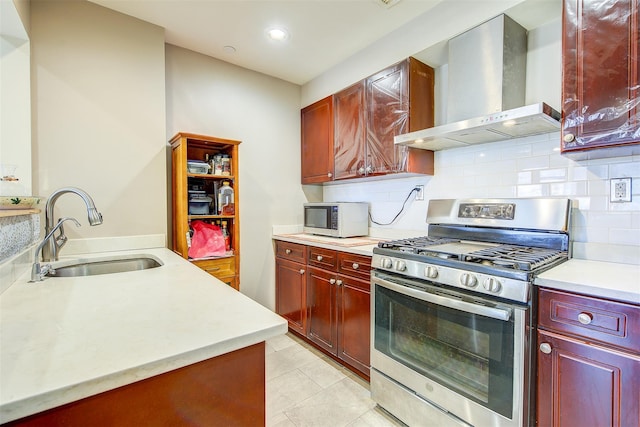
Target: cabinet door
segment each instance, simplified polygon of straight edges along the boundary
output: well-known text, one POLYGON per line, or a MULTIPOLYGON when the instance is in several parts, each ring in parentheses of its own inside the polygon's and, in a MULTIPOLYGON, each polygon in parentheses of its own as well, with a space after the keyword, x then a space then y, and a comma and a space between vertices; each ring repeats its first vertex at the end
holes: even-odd
POLYGON ((302 335, 306 335, 306 276, 305 265, 278 258, 276 260, 276 312, 280 315, 288 320, 289 328, 297 332, 302 335))
POLYGON ((369 377, 370 357, 370 282, 348 276, 338 275, 338 357, 369 377))
POLYGON ((336 303, 336 273, 314 267, 309 267, 309 273, 307 279, 307 294, 308 338, 326 351, 336 355, 337 329, 336 322, 337 318, 336 303))
POLYGON ((394 136, 408 131, 409 106, 409 91, 407 67, 407 62, 403 61, 380 72, 368 78, 366 83, 367 109, 366 117, 367 123, 366 141, 367 145, 366 162, 367 174, 372 175, 384 174, 398 171, 398 164, 402 156, 403 147, 394 147, 394 136))
POLYGON ((301 149, 302 153, 301 164, 301 178, 302 184, 309 184, 326 182, 333 180, 333 166, 334 162, 333 143, 333 97, 329 96, 301 110, 301 149))
POLYGON ((367 112, 366 116, 367 126, 367 145, 366 164, 368 173, 373 175, 394 172, 408 172, 434 175, 434 151, 416 149, 394 145, 394 139, 396 135, 432 127, 434 123, 434 90, 435 74, 434 69, 413 58, 408 59, 386 69, 367 79, 367 112))
POLYGON ((548 354, 538 351, 537 425, 555 427, 590 426, 614 426, 619 427, 640 425, 640 388, 637 383, 640 376, 640 355, 612 350, 592 344, 568 338, 558 334, 540 330, 538 334, 538 344, 547 346, 548 354))
POLYGON ((334 95, 334 141, 335 163, 335 179, 354 178, 364 176, 365 172, 365 122, 364 118, 365 98, 365 82, 364 80, 339 92, 334 95))
POLYGON ((640 33, 638 28, 640 15, 638 0, 616 0, 604 1, 582 0, 565 0, 563 19, 563 137, 562 152, 640 142, 640 109, 638 105, 640 74, 638 63, 640 33))

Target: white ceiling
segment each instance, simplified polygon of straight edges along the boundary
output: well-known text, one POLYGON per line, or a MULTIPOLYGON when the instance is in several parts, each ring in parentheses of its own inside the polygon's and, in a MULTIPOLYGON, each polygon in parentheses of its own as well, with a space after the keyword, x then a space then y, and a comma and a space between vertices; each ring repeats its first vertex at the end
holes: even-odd
MULTIPOLYGON (((121 0, 89 0, 95 3, 164 28, 166 42, 300 85, 304 84, 390 33, 399 30, 406 24, 441 3, 438 12, 447 3, 470 1, 500 2, 502 0, 401 0, 390 7, 384 5, 382 0, 121 0), (291 35, 287 41, 278 43, 268 39, 264 31, 273 26, 284 26, 291 35), (224 46, 234 46, 235 52, 230 54, 224 46)), ((524 0, 521 5, 516 6, 510 16, 529 29, 558 16, 560 0, 524 0)), ((441 25, 448 25, 444 18, 441 25)), ((430 55, 424 55, 423 61, 430 55)))

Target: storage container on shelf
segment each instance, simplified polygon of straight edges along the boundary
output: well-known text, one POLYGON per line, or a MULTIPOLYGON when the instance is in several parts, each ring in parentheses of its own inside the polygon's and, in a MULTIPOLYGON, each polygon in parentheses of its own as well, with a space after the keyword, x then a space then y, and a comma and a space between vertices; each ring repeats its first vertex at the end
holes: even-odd
POLYGON ((231 159, 228 155, 224 154, 226 155, 222 155, 221 162, 222 166, 221 169, 221 173, 223 176, 227 176, 231 175, 231 159))
POLYGON ((190 215, 209 215, 209 208, 212 198, 208 197, 197 197, 195 198, 190 198, 189 202, 188 211, 190 215))
POLYGON ((230 185, 229 181, 224 181, 222 186, 219 191, 218 196, 218 213, 222 215, 235 215, 234 190, 230 185))
POLYGON ((203 161, 192 160, 188 160, 187 163, 187 167, 188 173, 199 174, 207 174, 209 170, 210 166, 209 164, 203 161))

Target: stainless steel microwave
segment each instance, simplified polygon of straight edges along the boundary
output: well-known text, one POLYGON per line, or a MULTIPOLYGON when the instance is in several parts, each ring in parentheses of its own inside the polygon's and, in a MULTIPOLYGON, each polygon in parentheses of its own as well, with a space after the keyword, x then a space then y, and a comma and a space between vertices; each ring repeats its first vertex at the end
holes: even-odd
POLYGON ((324 202, 320 203, 304 203, 304 233, 343 238, 357 236, 364 236, 368 235, 368 203, 356 202, 324 202))

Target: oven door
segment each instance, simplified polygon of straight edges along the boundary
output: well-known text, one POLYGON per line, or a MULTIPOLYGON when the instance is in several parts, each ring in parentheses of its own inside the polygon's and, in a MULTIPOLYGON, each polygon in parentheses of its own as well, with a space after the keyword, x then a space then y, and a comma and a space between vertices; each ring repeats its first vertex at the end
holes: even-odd
MULTIPOLYGON (((423 399, 474 426, 522 426, 528 418, 528 408, 529 362, 527 357, 530 334, 527 338, 529 308, 525 306, 507 304, 441 287, 428 283, 374 270, 372 274, 372 369, 423 399)), ((372 380, 372 396, 378 393, 372 380)))

